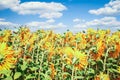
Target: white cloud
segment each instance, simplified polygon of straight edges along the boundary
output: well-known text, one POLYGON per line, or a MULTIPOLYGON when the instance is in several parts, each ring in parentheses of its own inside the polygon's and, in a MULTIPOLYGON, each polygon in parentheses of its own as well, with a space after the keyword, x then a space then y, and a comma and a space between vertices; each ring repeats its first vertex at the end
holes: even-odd
POLYGON ((82 23, 80 22, 85 22, 85 20, 83 19, 76 18, 72 20, 74 21, 72 22, 77 22, 75 23, 79 22, 82 23))
MULTIPOLYGON (((23 28, 25 24, 28 28, 30 28, 31 31, 35 31, 41 29, 45 29, 45 30, 49 29, 50 30, 54 30, 55 31, 56 30, 63 29, 67 26, 61 22, 60 23, 56 23, 54 19, 50 19, 42 22, 35 21, 24 24, 23 23, 23 28)), ((0 18, 0 29, 9 29, 15 31, 13 30, 18 30, 19 27, 21 27, 21 24, 12 23, 12 22, 7 21, 6 22, 4 18, 0 18)), ((59 32, 60 32, 60 31, 59 30, 59 32)))
POLYGON ((76 24, 72 27, 77 27, 75 28, 79 27, 84 28, 87 26, 85 24, 84 26, 85 20, 83 19, 75 18, 74 20, 73 18, 73 23, 74 23, 76 24))
POLYGON ((93 26, 104 27, 119 27, 120 25, 120 21, 116 21, 118 20, 114 17, 103 17, 105 18, 97 19, 96 19, 92 21, 85 23, 89 26, 93 26))
POLYGON ((26 24, 30 29, 34 31, 40 29, 54 29, 65 28, 67 26, 65 24, 61 23, 54 23, 56 22, 52 19, 51 21, 51 19, 44 22, 41 22, 35 21, 27 23, 26 24))
POLYGON ((114 1, 110 1, 108 4, 104 4, 106 5, 102 8, 91 10, 89 10, 89 13, 97 15, 117 15, 118 14, 119 16, 120 12, 120 0, 112 0, 114 1))
POLYGON ((88 26, 85 24, 76 24, 72 27, 79 28, 86 28, 88 26))
POLYGON ((56 21, 54 19, 50 19, 45 22, 49 23, 54 23, 56 21))
POLYGON ((16 24, 11 22, 5 21, 5 19, 0 18, 1 19, 0 22, 0 29, 10 29, 14 30, 16 28, 14 27, 19 27, 19 24, 16 24))
POLYGON ((1 9, 12 8, 16 6, 19 5, 20 1, 21 0, 0 0, 0 11, 1 9))
POLYGON ((48 18, 46 19, 54 18, 58 18, 62 16, 62 15, 61 11, 66 10, 66 7, 60 3, 50 2, 51 3, 41 2, 27 2, 19 4, 19 6, 13 7, 12 10, 19 13, 20 14, 24 15, 27 14, 39 14, 40 16, 40 18, 48 18))
POLYGON ((28 2, 20 3, 20 0, 0 0, 0 9, 4 9, 8 8, 15 12, 19 13, 17 14, 25 15, 30 14, 34 15, 38 14, 40 18, 45 18, 49 19, 54 18, 58 18, 62 16, 63 15, 62 12, 63 11, 67 9, 65 6, 60 3, 52 2, 48 3, 46 2, 28 2))
POLYGON ((81 20, 77 18, 76 18, 72 20, 74 21, 72 22, 79 22, 81 20))
POLYGON ((115 27, 113 28, 118 27, 120 27, 120 21, 119 21, 114 17, 106 17, 99 19, 95 19, 91 21, 87 21, 83 23, 79 23, 74 25, 74 27, 79 28, 83 28, 92 27, 103 28, 108 27, 106 28, 115 27))
POLYGON ((0 18, 0 21, 4 21, 5 19, 4 18, 0 18))
POLYGON ((46 19, 55 18, 60 18, 63 14, 59 12, 49 12, 51 13, 47 12, 45 12, 39 16, 41 17, 39 18, 48 18, 46 19))

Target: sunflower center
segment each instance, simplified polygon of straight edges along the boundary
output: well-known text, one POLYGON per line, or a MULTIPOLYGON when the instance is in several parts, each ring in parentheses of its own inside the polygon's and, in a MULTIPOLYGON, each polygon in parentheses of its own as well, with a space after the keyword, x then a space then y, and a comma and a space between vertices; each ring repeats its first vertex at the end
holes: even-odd
POLYGON ((4 59, 4 55, 0 54, 0 63, 2 63, 4 59))

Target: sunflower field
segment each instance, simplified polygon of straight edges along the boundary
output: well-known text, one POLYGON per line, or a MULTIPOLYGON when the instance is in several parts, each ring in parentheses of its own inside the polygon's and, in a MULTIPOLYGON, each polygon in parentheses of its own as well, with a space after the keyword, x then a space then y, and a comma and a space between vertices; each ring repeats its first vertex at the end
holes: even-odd
POLYGON ((112 32, 109 31, 111 30, 99 30, 89 29, 86 31, 75 33, 68 31, 63 34, 59 34, 52 31, 39 30, 35 32, 31 32, 28 28, 25 27, 23 28, 18 29, 18 31, 5 30, 1 30, 0 33, 0 80, 120 80, 120 31, 112 32))

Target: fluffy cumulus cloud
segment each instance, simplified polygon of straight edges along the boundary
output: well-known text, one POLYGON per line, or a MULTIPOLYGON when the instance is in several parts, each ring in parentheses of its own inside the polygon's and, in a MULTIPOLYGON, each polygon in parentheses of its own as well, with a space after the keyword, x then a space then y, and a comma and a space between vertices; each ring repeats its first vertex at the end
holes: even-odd
MULTIPOLYGON (((49 19, 49 20, 42 22, 35 21, 23 24, 27 26, 26 27, 30 28, 31 31, 35 31, 39 29, 43 29, 48 30, 46 29, 53 30, 62 29, 66 27, 66 25, 61 22, 59 23, 55 23, 55 20, 53 19, 49 19)), ((18 24, 7 21, 3 18, 0 18, 0 29, 6 29, 17 30, 21 25, 22 24, 18 24)))
POLYGON ((105 18, 90 20, 92 21, 86 21, 82 23, 78 23, 73 26, 76 28, 84 28, 95 27, 100 28, 104 27, 105 29, 105 27, 109 28, 114 27, 115 28, 120 26, 120 21, 119 21, 114 17, 103 17, 105 18))
POLYGON ((18 24, 17 24, 10 22, 4 20, 6 19, 0 18, 0 29, 13 29, 14 31, 15 27, 18 27, 20 25, 18 24))
POLYGON ((31 14, 35 15, 36 14, 40 15, 40 18, 45 18, 49 19, 54 18, 58 18, 62 16, 63 15, 62 12, 63 11, 67 9, 65 6, 60 3, 52 2, 49 3, 45 2, 28 2, 20 3, 20 0, 0 0, 0 9, 3 9, 8 8, 15 12, 17 12, 19 14, 26 15, 27 14, 31 14))
POLYGON ((89 13, 97 15, 117 15, 118 14, 119 16, 120 12, 120 0, 112 0, 114 1, 111 0, 108 4, 104 4, 106 5, 102 8, 97 9, 93 10, 89 10, 89 13))
POLYGON ((16 6, 19 5, 20 1, 18 0, 0 0, 0 11, 1 9, 12 8, 16 6))
POLYGON ((34 31, 34 30, 43 29, 54 29, 65 28, 67 26, 65 24, 61 23, 54 23, 56 22, 52 19, 48 20, 44 22, 41 22, 35 21, 27 23, 26 24, 30 29, 34 31))

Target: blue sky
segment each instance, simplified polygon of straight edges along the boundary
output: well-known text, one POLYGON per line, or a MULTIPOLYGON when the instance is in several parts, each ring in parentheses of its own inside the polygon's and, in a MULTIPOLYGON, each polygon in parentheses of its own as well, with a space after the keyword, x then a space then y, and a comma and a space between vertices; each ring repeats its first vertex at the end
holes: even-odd
POLYGON ((0 0, 0 28, 4 29, 5 28, 11 29, 14 30, 16 25, 16 27, 17 27, 21 25, 26 25, 33 31, 37 30, 38 29, 42 29, 53 30, 57 32, 63 32, 69 29, 74 32, 79 32, 77 31, 85 30, 88 28, 92 28, 97 29, 95 28, 106 29, 110 29, 113 31, 120 29, 120 0, 0 0))

